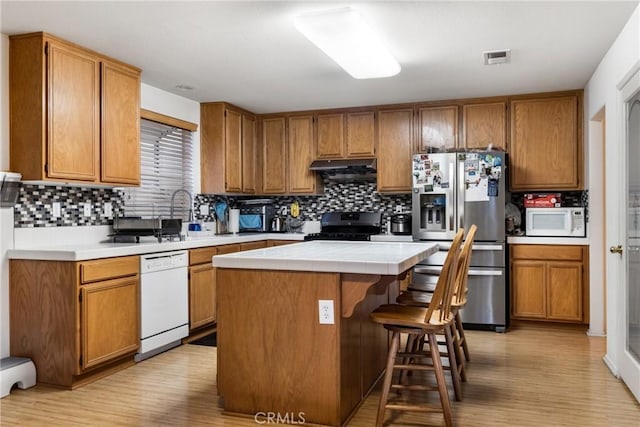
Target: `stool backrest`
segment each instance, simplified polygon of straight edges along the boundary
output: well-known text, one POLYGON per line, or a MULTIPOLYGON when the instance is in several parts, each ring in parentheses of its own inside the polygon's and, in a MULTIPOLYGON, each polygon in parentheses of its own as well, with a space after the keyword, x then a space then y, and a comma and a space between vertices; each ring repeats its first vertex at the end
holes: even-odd
POLYGON ((457 269, 458 260, 460 255, 460 249, 464 234, 464 229, 460 228, 453 240, 450 248, 448 252, 441 272, 435 287, 431 301, 425 314, 425 323, 429 323, 433 314, 434 310, 439 309, 439 321, 445 320, 450 314, 452 298, 455 290, 455 280, 457 269))
POLYGON ((460 258, 458 264, 458 269, 455 280, 456 286, 454 301, 457 305, 462 302, 466 296, 467 292, 468 273, 470 264, 470 260, 472 252, 472 248, 476 232, 477 232, 477 227, 474 223, 469 229, 460 253, 460 258))

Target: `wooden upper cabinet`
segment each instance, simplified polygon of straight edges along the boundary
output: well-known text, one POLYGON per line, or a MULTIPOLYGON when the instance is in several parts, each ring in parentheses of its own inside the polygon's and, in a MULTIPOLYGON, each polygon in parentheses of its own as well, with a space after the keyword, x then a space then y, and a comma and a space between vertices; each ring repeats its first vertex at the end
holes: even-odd
POLYGON ((261 119, 262 131, 262 172, 262 192, 266 194, 284 194, 286 191, 286 164, 287 158, 286 148, 285 117, 274 117, 261 119))
POLYGON ((317 116, 317 130, 316 159, 339 159, 345 157, 345 137, 344 114, 340 113, 334 114, 321 114, 317 116))
POLYGON ((338 159, 371 157, 375 156, 375 112, 371 111, 358 112, 319 114, 317 119, 316 159, 338 159))
POLYGON ((453 150, 457 147, 458 133, 458 106, 440 106, 438 107, 422 107, 418 109, 419 123, 419 135, 417 148, 419 152, 432 152, 449 151, 453 150))
POLYGON ((247 193, 251 194, 255 193, 255 162, 256 143, 255 116, 230 104, 219 102, 201 103, 201 191, 206 194, 216 194, 227 193, 234 194, 247 193))
POLYGON ((288 193, 314 193, 318 190, 317 175, 308 168, 314 159, 315 150, 314 137, 314 121, 312 116, 293 116, 288 118, 288 139, 287 143, 288 147, 288 193))
POLYGON ((506 102, 492 102, 490 103, 467 104, 462 106, 463 114, 463 121, 462 119, 463 133, 461 146, 467 149, 478 149, 485 150, 491 145, 492 149, 503 150, 507 150, 507 106, 506 102))
POLYGON ((236 111, 226 108, 224 112, 224 131, 225 135, 224 144, 224 155, 225 161, 224 165, 225 175, 225 192, 238 193, 242 193, 242 179, 243 175, 242 162, 242 114, 236 111))
POLYGON ((54 42, 48 42, 47 70, 48 124, 47 175, 52 178, 89 181, 96 182, 99 177, 98 161, 100 138, 100 66, 99 59, 80 50, 54 42))
POLYGON ((257 186, 256 183, 256 170, 258 165, 257 156, 258 152, 257 147, 257 138, 256 119, 254 116, 244 115, 242 119, 242 192, 246 194, 255 194, 257 186))
POLYGON ((582 129, 581 92, 572 95, 523 99, 515 99, 511 101, 511 138, 510 145, 511 187, 512 191, 539 190, 579 190, 582 185, 582 129))
POLYGON ((414 148, 413 143, 413 108, 392 110, 379 110, 378 115, 378 144, 377 167, 377 186, 379 192, 411 192, 411 160, 414 148))
POLYGON ((113 62, 103 61, 101 69, 102 102, 101 153, 101 182, 136 185, 140 184, 140 82, 140 74, 113 62))
POLYGON ((21 173, 24 180, 49 180, 127 185, 137 185, 140 179, 139 164, 140 70, 44 33, 10 36, 10 123, 11 169, 21 173))
POLYGON ((375 126, 375 112, 370 111, 347 113, 346 140, 346 154, 348 158, 367 157, 371 157, 375 156, 376 139, 375 126))

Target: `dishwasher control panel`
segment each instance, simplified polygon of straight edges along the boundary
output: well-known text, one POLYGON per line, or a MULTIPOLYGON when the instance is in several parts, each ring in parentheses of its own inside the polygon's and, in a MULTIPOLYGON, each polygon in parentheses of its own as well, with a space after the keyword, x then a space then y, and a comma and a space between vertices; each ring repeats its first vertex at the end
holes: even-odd
POLYGON ((140 270, 141 274, 157 271, 165 270, 188 266, 188 251, 176 251, 174 252, 169 252, 150 254, 141 256, 140 261, 140 270))

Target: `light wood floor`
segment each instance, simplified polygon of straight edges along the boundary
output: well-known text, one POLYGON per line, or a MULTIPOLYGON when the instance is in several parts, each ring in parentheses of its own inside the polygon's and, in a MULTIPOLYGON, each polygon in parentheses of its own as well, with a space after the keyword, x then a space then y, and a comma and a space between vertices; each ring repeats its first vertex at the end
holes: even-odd
MULTIPOLYGON (((587 337, 583 328, 569 327, 540 327, 534 324, 519 324, 506 334, 474 331, 468 331, 472 360, 467 366, 468 382, 463 385, 464 401, 453 403, 454 422, 458 426, 635 426, 640 426, 640 406, 621 382, 612 376, 602 361, 605 347, 605 338, 587 337)), ((236 427, 257 425, 254 420, 223 416, 218 405, 215 381, 216 349, 211 347, 184 345, 75 391, 65 391, 39 386, 26 390, 17 389, 0 401, 0 425, 48 426, 55 425, 74 426, 101 425, 154 426, 158 425, 197 426, 203 425, 236 427)), ((435 415, 387 413, 387 425, 423 425, 442 426, 441 416, 435 415)), ((349 423, 349 427, 372 427, 374 423, 380 390, 375 390, 349 423)))

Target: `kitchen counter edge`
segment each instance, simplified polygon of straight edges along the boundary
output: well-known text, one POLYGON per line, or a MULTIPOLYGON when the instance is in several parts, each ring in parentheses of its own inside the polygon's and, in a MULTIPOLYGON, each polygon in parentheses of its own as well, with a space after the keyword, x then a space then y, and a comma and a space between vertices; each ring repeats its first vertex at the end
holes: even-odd
POLYGON ((292 240, 303 241, 305 234, 295 233, 258 233, 243 235, 221 235, 204 238, 170 242, 114 243, 99 243, 83 245, 53 245, 45 247, 13 249, 7 250, 8 259, 56 261, 79 261, 135 255, 139 255, 162 252, 185 250, 213 246, 253 242, 267 240, 292 240))
POLYGON ((572 237, 544 237, 522 236, 507 236, 507 243, 512 244, 526 244, 549 245, 574 245, 589 246, 589 238, 587 237, 582 238, 572 237))

